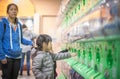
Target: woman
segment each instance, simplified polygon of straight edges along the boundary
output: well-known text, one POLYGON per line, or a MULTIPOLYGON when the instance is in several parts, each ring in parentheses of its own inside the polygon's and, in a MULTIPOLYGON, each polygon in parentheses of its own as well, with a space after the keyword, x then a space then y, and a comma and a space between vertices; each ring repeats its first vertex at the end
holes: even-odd
MULTIPOLYGON (((22 56, 20 70, 20 74, 22 77, 23 73, 24 61, 26 55, 26 60, 27 70, 27 74, 29 77, 30 73, 30 60, 31 46, 29 45, 25 45, 21 44, 22 52, 22 56)), ((33 40, 37 37, 37 35, 33 33, 29 30, 28 29, 26 25, 24 23, 22 26, 23 33, 22 31, 23 35, 23 37, 28 40, 32 40, 34 42, 33 40)))
POLYGON ((22 37, 22 32, 21 25, 17 19, 18 7, 16 4, 12 3, 7 6, 7 11, 8 17, 6 18, 2 18, 2 21, 0 21, 0 58, 2 66, 1 69, 2 67, 2 79, 17 79, 19 70, 20 69, 21 55, 22 54, 21 51, 22 50, 20 46, 20 43, 27 45, 32 45, 32 42, 27 40, 22 37))

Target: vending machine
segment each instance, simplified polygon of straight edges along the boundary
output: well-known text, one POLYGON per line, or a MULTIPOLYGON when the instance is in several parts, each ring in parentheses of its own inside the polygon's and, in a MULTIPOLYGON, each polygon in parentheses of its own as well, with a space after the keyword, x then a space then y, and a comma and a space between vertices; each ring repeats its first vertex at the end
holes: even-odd
MULTIPOLYGON (((65 60, 64 61, 76 72, 83 78, 80 78, 80 79, 84 78, 85 79, 120 79, 120 62, 119 64, 120 56, 120 1, 118 0, 70 0, 68 4, 67 5, 62 24, 61 25, 62 29, 63 27, 62 36, 63 34, 62 39, 63 39, 67 41, 67 43, 63 41, 63 42, 66 46, 66 48, 70 47, 70 52, 73 53, 77 53, 77 57, 76 58, 72 58, 65 60), (64 38, 68 38, 69 39, 64 39, 64 38)), ((73 79, 71 78, 66 78, 69 79, 73 79)), ((78 78, 73 78, 76 79, 78 78)))

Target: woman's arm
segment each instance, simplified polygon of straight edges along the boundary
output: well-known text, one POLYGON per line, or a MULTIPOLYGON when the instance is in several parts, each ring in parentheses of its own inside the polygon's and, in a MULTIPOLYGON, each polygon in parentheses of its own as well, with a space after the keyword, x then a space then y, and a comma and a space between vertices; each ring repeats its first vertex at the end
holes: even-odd
POLYGON ((21 43, 25 45, 33 45, 32 41, 30 40, 25 39, 23 36, 23 31, 20 23, 18 24, 20 24, 21 36, 21 43))
POLYGON ((5 58, 5 53, 4 53, 2 45, 3 45, 2 42, 3 44, 2 40, 3 40, 4 31, 4 27, 2 22, 0 22, 0 60, 4 60, 6 57, 5 58))
POLYGON ((25 45, 33 45, 32 41, 28 40, 27 40, 22 37, 21 39, 21 43, 25 45))

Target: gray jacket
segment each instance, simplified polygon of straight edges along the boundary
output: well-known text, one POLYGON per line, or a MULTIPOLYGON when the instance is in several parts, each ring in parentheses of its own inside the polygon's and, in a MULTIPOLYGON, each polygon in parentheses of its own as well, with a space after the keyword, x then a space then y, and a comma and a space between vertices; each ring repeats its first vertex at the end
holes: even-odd
POLYGON ((33 74, 35 75, 36 79, 54 79, 54 61, 67 58, 71 57, 70 53, 67 52, 63 53, 52 54, 52 53, 42 51, 38 51, 36 56, 33 58, 32 67, 33 74))

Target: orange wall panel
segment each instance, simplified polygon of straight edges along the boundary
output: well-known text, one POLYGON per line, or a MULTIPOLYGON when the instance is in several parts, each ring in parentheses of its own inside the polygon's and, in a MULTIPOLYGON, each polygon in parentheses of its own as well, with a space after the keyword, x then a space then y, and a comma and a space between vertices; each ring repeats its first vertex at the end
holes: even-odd
POLYGON ((33 4, 29 1, 31 0, 18 0, 18 2, 14 2, 14 0, 0 0, 0 16, 6 16, 7 15, 6 12, 7 5, 10 3, 14 3, 18 5, 19 10, 18 15, 20 17, 30 17, 34 15, 34 10, 35 12, 33 4))
POLYGON ((13 0, 0 0, 0 16, 6 16, 6 11, 7 5, 13 0))
POLYGON ((30 17, 34 15, 34 7, 32 3, 28 0, 20 0, 18 4, 19 8, 19 11, 18 16, 24 16, 22 17, 26 16, 29 17, 30 15, 30 17))

